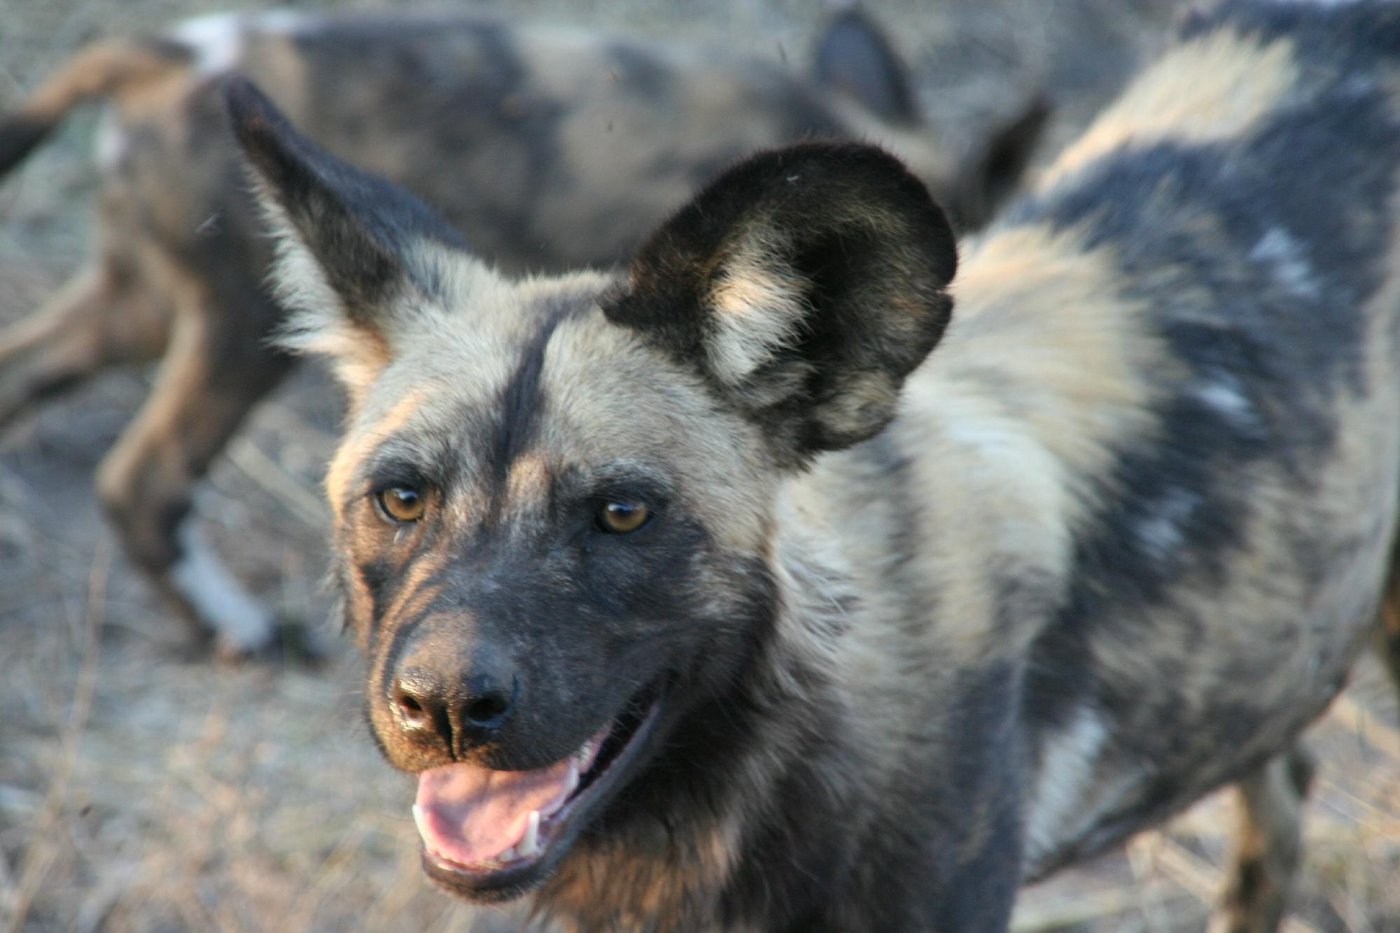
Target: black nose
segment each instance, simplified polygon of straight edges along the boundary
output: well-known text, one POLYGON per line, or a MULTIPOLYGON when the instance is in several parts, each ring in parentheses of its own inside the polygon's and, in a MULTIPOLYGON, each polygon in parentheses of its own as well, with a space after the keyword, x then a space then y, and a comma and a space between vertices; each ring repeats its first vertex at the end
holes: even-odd
POLYGON ((400 728, 414 738, 440 741, 449 754, 458 758, 473 747, 493 742, 508 719, 519 693, 518 679, 508 665, 479 659, 466 666, 432 663, 432 658, 410 657, 398 666, 389 686, 389 701, 400 728))

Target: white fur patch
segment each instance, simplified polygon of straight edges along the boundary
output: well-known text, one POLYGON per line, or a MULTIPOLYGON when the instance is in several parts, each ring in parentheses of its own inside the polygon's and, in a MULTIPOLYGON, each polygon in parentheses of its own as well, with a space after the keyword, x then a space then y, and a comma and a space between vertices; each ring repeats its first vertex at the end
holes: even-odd
POLYGON ((127 136, 120 120, 115 111, 110 108, 104 108, 96 129, 94 149, 96 164, 102 172, 113 172, 119 166, 125 154, 128 143, 127 136))
POLYGON ((259 178, 256 186, 266 194, 258 199, 265 217, 275 234, 275 260, 271 278, 276 296, 292 313, 277 335, 278 342, 288 350, 307 355, 322 355, 331 360, 337 376, 354 398, 360 396, 387 362, 387 347, 371 335, 367 335, 349 323, 348 313, 341 298, 330 285, 321 266, 265 183, 259 178))
POLYGON ((729 384, 740 384, 759 369, 780 348, 796 340, 806 309, 802 299, 801 282, 784 277, 766 263, 735 259, 723 280, 712 291, 710 299, 716 312, 714 318, 715 330, 709 353, 711 365, 716 375, 729 384))
POLYGON ((1318 297, 1321 289, 1302 244, 1283 227, 1273 227, 1261 238, 1250 252, 1250 259, 1270 266, 1275 277, 1289 290, 1302 297, 1318 297))
POLYGON ((1201 503, 1201 499, 1197 494, 1180 488, 1172 489, 1161 499, 1153 513, 1138 524, 1136 534, 1145 552, 1159 561, 1168 561, 1185 543, 1185 534, 1183 527, 1201 503))
POLYGON ((178 24, 171 32, 172 38, 191 49, 196 57, 196 71, 201 74, 212 74, 228 70, 235 65, 242 53, 246 17, 236 13, 217 13, 194 18, 178 24))
POLYGON ((1040 766, 1028 815, 1027 838, 1032 859, 1055 848, 1059 841, 1073 836, 1091 815, 1078 812, 1086 796, 1085 789, 1093 782, 1097 759, 1109 735, 1102 719, 1087 707, 1080 707, 1066 727, 1051 737, 1046 746, 1040 766))
POLYGON ((217 74, 231 69, 237 65, 244 53, 246 35, 251 31, 275 34, 291 34, 301 28, 308 19, 305 15, 291 10, 278 9, 252 14, 225 12, 196 17, 180 23, 170 33, 172 38, 191 49, 195 54, 195 71, 203 75, 217 74))
POLYGON ((1253 420, 1253 407, 1235 378, 1222 375, 1218 380, 1201 385, 1194 392, 1199 400, 1231 421, 1253 420))
POLYGON ((187 523, 181 528, 179 538, 184 555, 172 568, 169 577, 176 588, 201 616, 213 625, 220 640, 224 645, 236 649, 256 649, 268 643, 273 631, 273 617, 227 570, 217 556, 192 526, 187 523))

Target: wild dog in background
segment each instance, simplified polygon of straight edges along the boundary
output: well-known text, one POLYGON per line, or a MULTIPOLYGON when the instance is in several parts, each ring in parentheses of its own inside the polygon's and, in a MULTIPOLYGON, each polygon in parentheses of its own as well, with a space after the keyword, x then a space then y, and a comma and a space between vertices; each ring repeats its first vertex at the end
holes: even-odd
POLYGON ((580 929, 1005 930, 1018 885, 1117 843, 1230 781, 1239 784, 1247 822, 1221 925, 1238 931, 1276 928, 1299 857, 1298 813, 1310 770, 1297 737, 1338 692, 1378 622, 1393 563, 1400 471, 1400 82, 1400 4, 1231 1, 1187 18, 1177 41, 964 259, 950 325, 953 230, 915 178, 877 148, 817 143, 759 155, 723 175, 649 237, 627 271, 511 281, 472 256, 452 230, 405 194, 318 151, 244 83, 229 88, 236 129, 283 237, 277 278, 300 314, 290 344, 329 356, 349 392, 352 416, 327 478, 343 608, 367 655, 368 716, 387 759, 419 780, 415 811, 430 877, 475 901, 533 895, 536 910, 580 929))
POLYGON ((247 413, 286 373, 290 360, 268 342, 284 311, 264 287, 270 251, 226 129, 218 78, 234 71, 254 78, 316 138, 334 152, 377 170, 439 204, 481 255, 511 272, 606 264, 626 258, 640 235, 714 171, 758 147, 813 134, 880 139, 906 156, 935 190, 963 205, 968 222, 983 220, 987 206, 1020 176, 1045 111, 1035 103, 964 165, 956 165, 917 117, 901 66, 876 28, 856 11, 835 18, 817 56, 819 78, 807 82, 772 64, 701 48, 645 43, 590 32, 452 16, 319 17, 277 13, 199 18, 158 39, 100 41, 79 53, 0 126, 0 173, 14 166, 77 105, 95 98, 109 107, 99 154, 102 168, 97 256, 36 316, 0 334, 0 424, 112 363, 164 358, 153 394, 99 469, 98 490, 132 561, 146 572, 201 633, 216 633, 221 651, 254 652, 274 638, 273 616, 235 581, 198 537, 189 518, 192 490, 247 413))

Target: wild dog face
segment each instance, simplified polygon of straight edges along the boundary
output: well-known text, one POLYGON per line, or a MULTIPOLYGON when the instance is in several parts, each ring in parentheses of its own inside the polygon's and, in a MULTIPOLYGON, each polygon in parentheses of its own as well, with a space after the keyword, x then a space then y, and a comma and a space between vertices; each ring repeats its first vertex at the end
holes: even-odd
POLYGON ((874 435, 893 417, 899 385, 937 341, 950 317, 945 288, 957 264, 948 223, 918 182, 890 157, 866 146, 813 144, 755 158, 726 173, 652 236, 623 279, 592 274, 509 283, 472 258, 453 233, 406 195, 331 158, 297 135, 249 84, 228 88, 234 123, 283 240, 279 270, 284 293, 302 313, 290 343, 330 357, 352 397, 349 429, 327 475, 345 613, 369 659, 367 697, 374 733, 392 764, 420 775, 416 812, 429 875, 456 891, 483 900, 515 895, 543 881, 588 824, 629 818, 607 808, 616 795, 649 780, 650 757, 722 700, 762 649, 779 608, 768 554, 776 489, 815 452, 845 447, 874 435))

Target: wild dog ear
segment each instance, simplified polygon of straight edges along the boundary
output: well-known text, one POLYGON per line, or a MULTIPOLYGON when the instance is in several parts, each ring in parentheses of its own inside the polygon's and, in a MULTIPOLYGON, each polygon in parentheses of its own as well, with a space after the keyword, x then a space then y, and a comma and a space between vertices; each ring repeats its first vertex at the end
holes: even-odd
POLYGON ((808 143, 755 156, 721 175, 651 237, 632 264, 629 287, 604 306, 611 321, 632 328, 681 361, 697 366, 722 395, 765 430, 781 460, 797 465, 818 450, 843 448, 877 434, 893 416, 902 382, 936 344, 949 320, 952 302, 945 290, 957 267, 951 226, 920 183, 893 157, 874 147, 848 143, 808 143))
POLYGON ((394 337, 420 309, 441 295, 445 247, 465 251, 466 243, 448 224, 410 194, 383 179, 343 162, 301 135, 261 91, 243 77, 228 78, 224 91, 234 133, 252 170, 255 188, 279 242, 273 277, 279 295, 296 313, 282 334, 282 342, 293 350, 328 355, 353 397, 362 391, 391 357, 394 337))
POLYGON ((983 143, 973 151, 953 186, 955 203, 949 207, 962 229, 977 229, 989 222, 1000 206, 1019 186, 1043 136, 1052 108, 1044 97, 1036 96, 1027 101, 1014 117, 996 126, 983 143))
POLYGON ((904 65, 884 33, 860 7, 854 5, 835 13, 816 47, 812 68, 817 85, 846 95, 885 121, 896 124, 913 124, 919 122, 920 116, 904 65))

